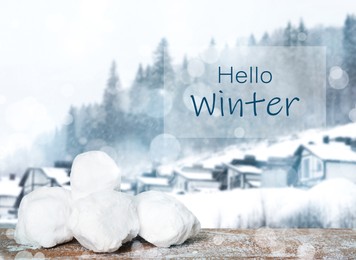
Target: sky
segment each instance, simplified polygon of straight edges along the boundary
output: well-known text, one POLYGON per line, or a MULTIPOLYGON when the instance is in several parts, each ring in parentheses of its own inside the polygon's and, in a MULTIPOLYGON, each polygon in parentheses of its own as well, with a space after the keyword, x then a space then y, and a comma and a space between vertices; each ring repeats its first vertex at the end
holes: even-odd
POLYGON ((119 76, 124 87, 129 87, 134 77, 139 63, 147 64, 151 62, 153 51, 162 37, 167 37, 169 44, 169 49, 174 63, 179 64, 186 53, 190 57, 197 55, 201 50, 207 47, 213 36, 219 46, 234 45, 239 37, 247 37, 252 33, 259 39, 265 31, 270 33, 286 25, 288 20, 297 25, 302 18, 308 28, 319 25, 342 27, 347 13, 356 13, 356 4, 349 0, 330 1, 326 0, 253 0, 249 1, 225 0, 220 1, 204 0, 153 0, 149 1, 139 0, 124 1, 106 0, 20 0, 10 1, 0 0, 0 158, 22 146, 29 147, 34 139, 41 133, 51 131, 62 124, 68 123, 67 113, 70 105, 78 106, 101 101, 112 59, 117 62, 119 76))

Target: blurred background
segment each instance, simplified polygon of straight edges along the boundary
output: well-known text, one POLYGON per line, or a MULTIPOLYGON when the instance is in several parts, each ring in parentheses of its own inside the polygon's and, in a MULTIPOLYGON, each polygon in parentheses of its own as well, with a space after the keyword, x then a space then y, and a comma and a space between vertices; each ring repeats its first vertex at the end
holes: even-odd
POLYGON ((168 192, 183 202, 199 217, 203 227, 257 228, 262 227, 356 227, 356 6, 346 0, 336 1, 227 1, 109 1, 68 1, 0 1, 0 224, 7 225, 16 223, 18 206, 23 196, 40 186, 62 186, 69 189, 70 168, 73 158, 80 153, 92 150, 101 150, 112 156, 123 171, 122 191, 135 194, 152 189, 168 192), (242 48, 250 46, 326 46, 326 100, 319 104, 326 107, 325 126, 300 131, 281 124, 279 134, 276 138, 260 139, 244 138, 244 129, 235 128, 235 138, 178 138, 164 131, 164 106, 182 104, 182 91, 194 85, 207 83, 204 74, 221 54, 236 47, 242 48), (165 91, 165 82, 169 82, 176 91, 170 96, 165 91))

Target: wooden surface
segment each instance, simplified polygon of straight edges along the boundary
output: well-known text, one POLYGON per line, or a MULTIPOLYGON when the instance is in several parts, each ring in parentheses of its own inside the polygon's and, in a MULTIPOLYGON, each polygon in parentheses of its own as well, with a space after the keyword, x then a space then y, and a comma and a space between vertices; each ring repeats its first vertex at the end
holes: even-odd
POLYGON ((356 230, 348 229, 272 229, 266 228, 254 230, 250 229, 246 230, 226 229, 204 229, 194 238, 187 241, 182 246, 174 246, 170 248, 157 248, 140 238, 125 244, 116 252, 108 254, 96 254, 84 248, 75 239, 71 242, 48 249, 33 249, 19 245, 13 240, 13 229, 0 229, 0 259, 11 259, 34 255, 38 258, 53 258, 66 259, 79 258, 83 259, 124 258, 148 259, 171 258, 251 258, 268 258, 272 259, 281 258, 319 259, 317 258, 338 259, 356 259, 356 230))

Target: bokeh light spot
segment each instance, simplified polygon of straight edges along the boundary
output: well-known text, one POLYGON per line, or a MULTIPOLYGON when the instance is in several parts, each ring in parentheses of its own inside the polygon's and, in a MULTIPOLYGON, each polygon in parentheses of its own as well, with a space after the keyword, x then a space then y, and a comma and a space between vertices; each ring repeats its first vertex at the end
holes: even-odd
POLYGON ((221 245, 224 241, 225 240, 223 236, 214 236, 213 241, 214 244, 217 245, 221 245))
POLYGON ((158 163, 162 164, 171 162, 177 159, 180 153, 181 148, 180 143, 173 135, 167 134, 162 134, 157 136, 151 141, 150 148, 150 156, 152 161, 158 163))
POLYGON ((17 253, 14 259, 31 259, 33 258, 33 254, 32 256, 31 252, 24 250, 26 251, 21 251, 17 253))
POLYGON ((345 88, 348 84, 349 82, 349 78, 347 73, 339 67, 337 66, 331 67, 328 79, 330 86, 335 89, 341 89, 345 88))
POLYGON ((244 128, 240 127, 236 127, 238 128, 235 128, 234 132, 234 136, 237 138, 241 138, 244 137, 245 133, 245 132, 244 128))

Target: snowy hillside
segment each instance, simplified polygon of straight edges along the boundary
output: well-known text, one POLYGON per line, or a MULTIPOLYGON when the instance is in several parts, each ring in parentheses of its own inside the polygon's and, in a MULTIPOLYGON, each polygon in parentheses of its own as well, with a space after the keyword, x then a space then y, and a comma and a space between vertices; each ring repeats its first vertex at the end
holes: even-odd
POLYGON ((322 143, 324 135, 332 139, 339 137, 348 137, 353 139, 356 138, 356 122, 328 129, 312 129, 296 134, 281 137, 278 139, 271 141, 261 140, 263 141, 256 141, 248 140, 242 144, 229 146, 217 153, 210 153, 194 155, 180 160, 171 165, 162 165, 158 170, 162 169, 163 175, 169 175, 175 167, 198 165, 202 166, 204 168, 209 168, 211 169, 224 163, 229 163, 234 159, 242 159, 246 155, 253 155, 258 160, 265 161, 270 157, 283 157, 292 156, 299 146, 303 144, 307 144, 311 142, 318 144, 318 143, 322 143))

